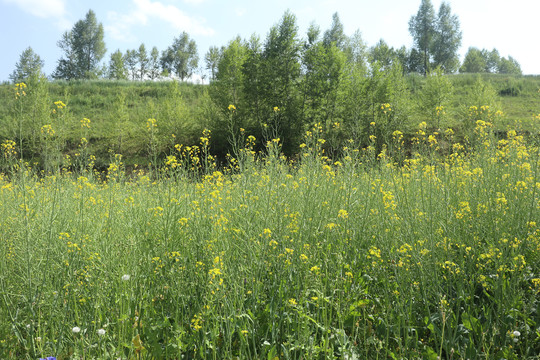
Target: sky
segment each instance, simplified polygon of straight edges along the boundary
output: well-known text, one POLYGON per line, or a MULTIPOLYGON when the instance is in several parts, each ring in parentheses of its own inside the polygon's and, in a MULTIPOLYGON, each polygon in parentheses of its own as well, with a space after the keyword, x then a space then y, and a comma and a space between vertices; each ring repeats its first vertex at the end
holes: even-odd
MULTIPOLYGON (((278 23, 285 11, 289 10, 296 15, 300 37, 304 38, 310 23, 318 24, 323 32, 330 27, 333 13, 338 12, 346 34, 350 35, 359 30, 365 43, 373 47, 381 38, 396 49, 402 46, 412 47, 413 40, 408 30, 409 19, 417 13, 421 0, 276 0, 269 1, 249 0, 138 0, 0 0, 0 82, 8 80, 21 54, 27 47, 31 47, 45 62, 44 71, 47 76, 53 72, 62 53, 56 44, 64 32, 68 31, 92 9, 104 27, 107 53, 102 61, 108 63, 111 53, 117 50, 137 49, 142 42, 149 51, 154 45, 162 52, 185 30, 197 44, 201 60, 210 46, 223 46, 238 35, 247 40, 254 33, 264 40, 271 27, 278 23)), ((540 46, 536 43, 540 32, 538 25, 540 0, 448 0, 453 14, 458 16, 463 34, 460 52, 461 61, 469 47, 497 49, 501 56, 511 56, 519 62, 524 74, 540 74, 540 46)), ((431 0, 437 13, 442 0, 431 0)))

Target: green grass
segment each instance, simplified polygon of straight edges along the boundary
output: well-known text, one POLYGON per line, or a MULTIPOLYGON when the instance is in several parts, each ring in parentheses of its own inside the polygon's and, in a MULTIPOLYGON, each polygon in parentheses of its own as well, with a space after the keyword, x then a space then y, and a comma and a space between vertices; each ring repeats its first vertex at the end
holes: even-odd
POLYGON ((323 156, 319 128, 313 129, 297 161, 291 163, 281 156, 279 143, 271 142, 265 153, 253 154, 251 144, 239 153, 239 163, 217 171, 210 164, 204 139, 199 149, 184 149, 168 160, 168 166, 149 175, 144 169, 127 178, 119 161, 110 166, 105 181, 93 171, 36 176, 32 170, 14 168, 0 180, 0 292, 0 358, 15 359, 55 356, 59 359, 99 358, 302 359, 403 359, 456 359, 460 358, 535 359, 540 351, 540 265, 539 147, 510 132, 507 140, 499 141, 480 123, 470 144, 455 145, 444 158, 434 149, 445 141, 452 143, 451 135, 436 135, 437 143, 420 132, 411 157, 396 165, 402 144, 398 142, 377 160, 373 149, 345 149, 338 163, 323 156))
MULTIPOLYGON (((52 125, 59 140, 54 146, 60 158, 66 154, 74 158, 78 152, 81 138, 84 134, 88 141, 88 152, 96 156, 96 167, 105 168, 116 152, 122 154, 128 167, 148 166, 149 142, 146 124, 148 119, 153 118, 159 121, 154 144, 160 161, 172 153, 174 144, 197 145, 202 130, 208 128, 214 133, 213 150, 222 160, 231 151, 227 126, 226 109, 217 109, 210 98, 208 86, 168 82, 100 81, 42 82, 30 84, 26 96, 16 100, 13 85, 0 85, 0 93, 5 100, 0 105, 0 142, 13 139, 18 143, 23 142, 24 158, 32 162, 38 162, 43 168, 47 167, 42 155, 45 145, 40 129, 44 125, 52 125), (81 131, 80 120, 84 118, 91 119, 91 129, 85 134, 81 131), (67 106, 60 115, 53 113, 55 101, 63 101, 67 106)), ((502 110, 505 115, 494 124, 495 128, 505 132, 509 128, 518 128, 538 134, 538 123, 532 116, 540 114, 540 77, 487 74, 479 75, 459 74, 448 76, 455 88, 450 106, 444 110, 448 113, 441 127, 452 127, 456 132, 461 133, 468 118, 468 110, 471 105, 479 106, 488 104, 471 104, 471 94, 478 78, 491 85, 496 95, 492 105, 502 110)), ((408 75, 407 79, 406 113, 400 112, 404 132, 412 138, 412 132, 408 131, 422 121, 431 122, 417 110, 419 92, 426 80, 420 76, 408 75)), ((246 129, 262 140, 264 130, 261 123, 246 129)), ((337 120, 350 128, 349 119, 338 119, 337 120)), ((351 129, 345 132, 357 133, 360 129, 351 129)), ((369 127, 365 124, 359 124, 361 130, 369 127)), ((259 141, 259 148, 264 147, 264 141, 259 141)))

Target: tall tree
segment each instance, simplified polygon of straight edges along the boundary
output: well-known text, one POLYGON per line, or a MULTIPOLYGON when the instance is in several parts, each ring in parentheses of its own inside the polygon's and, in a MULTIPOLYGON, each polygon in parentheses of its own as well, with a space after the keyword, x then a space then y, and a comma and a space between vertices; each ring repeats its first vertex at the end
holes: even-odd
POLYGON ((499 65, 501 58, 497 49, 493 48, 491 52, 486 51, 488 50, 483 50, 482 52, 486 61, 486 71, 490 73, 496 73, 498 70, 499 65))
POLYGON ((108 76, 110 79, 123 80, 127 80, 128 76, 128 71, 125 65, 124 58, 122 51, 118 50, 111 54, 110 59, 108 72, 108 76))
POLYGON ((278 24, 273 26, 267 36, 262 55, 262 61, 265 70, 263 74, 263 92, 266 105, 269 110, 277 106, 280 110, 279 116, 273 116, 272 120, 275 134, 281 134, 285 152, 290 152, 294 147, 303 124, 301 122, 297 82, 300 76, 300 54, 301 44, 298 37, 298 27, 296 23, 296 16, 287 10, 278 24))
POLYGON ((42 73, 42 68, 44 65, 44 61, 35 53, 31 47, 27 47, 21 54, 18 61, 15 66, 13 73, 9 76, 10 80, 16 83, 40 76, 42 73))
POLYGON ((348 37, 346 43, 344 51, 347 56, 348 62, 360 67, 363 68, 365 67, 366 55, 366 46, 364 41, 362 38, 361 32, 358 29, 352 36, 348 37))
POLYGON ((337 12, 332 15, 332 23, 330 29, 326 30, 323 36, 323 42, 324 46, 329 47, 333 42, 336 46, 336 47, 343 50, 346 44, 347 37, 344 33, 344 29, 343 25, 340 20, 338 13, 337 12))
POLYGON ((449 3, 443 2, 440 6, 437 16, 434 35, 431 47, 431 51, 433 55, 433 60, 436 66, 440 66, 443 71, 447 73, 455 72, 459 66, 459 61, 458 50, 461 45, 462 33, 460 30, 460 23, 457 15, 452 15, 449 3))
POLYGON ((368 56, 368 61, 372 64, 378 62, 381 70, 385 70, 390 68, 395 61, 397 60, 397 56, 396 52, 394 48, 389 46, 383 39, 380 39, 378 43, 374 46, 370 48, 368 56))
POLYGON ((170 73, 173 73, 183 81, 191 76, 198 66, 199 56, 198 58, 197 46, 194 40, 190 40, 189 35, 184 31, 179 37, 174 39, 172 45, 163 52, 161 59, 162 67, 170 73))
POLYGON ((142 44, 141 44, 137 52, 137 61, 139 66, 138 71, 139 80, 143 80, 146 75, 147 75, 149 62, 150 60, 147 53, 144 43, 142 44))
POLYGON ((485 72, 486 68, 486 60, 482 53, 482 51, 474 47, 470 47, 467 52, 464 59, 463 63, 458 72, 465 73, 478 73, 485 72))
POLYGON ((138 55, 136 50, 127 49, 124 59, 125 63, 131 78, 131 80, 135 80, 137 77, 137 71, 138 55))
POLYGON ((76 78, 90 78, 98 76, 99 64, 106 51, 104 40, 104 34, 103 25, 97 22, 96 14, 90 9, 84 19, 78 21, 73 27, 71 31, 64 33, 58 45, 64 52, 64 57, 60 59, 54 77, 67 79, 76 78))
POLYGON ((215 80, 216 75, 221 54, 219 48, 215 46, 211 46, 205 56, 206 69, 211 72, 210 73, 210 79, 211 81, 215 80))
POLYGON ((246 49, 240 37, 238 37, 234 40, 230 41, 228 45, 222 50, 216 74, 216 86, 219 90, 219 98, 218 105, 222 111, 224 110, 231 104, 235 105, 240 112, 244 109, 238 104, 241 100, 243 92, 243 78, 242 67, 244 64, 246 49))
POLYGON ((246 111, 255 122, 257 124, 262 124, 266 111, 261 90, 263 86, 262 79, 263 66, 262 65, 262 47, 260 39, 258 35, 253 34, 246 45, 246 55, 242 70, 244 78, 244 83, 243 87, 245 96, 245 102, 246 111))
POLYGON ((80 78, 80 73, 78 70, 77 59, 77 55, 74 48, 73 43, 73 34, 70 30, 70 32, 64 32, 60 41, 56 44, 61 48, 64 53, 63 57, 58 60, 58 63, 56 68, 52 75, 54 77, 52 78, 70 80, 80 78))
POLYGON ((150 79, 150 80, 154 80, 158 78, 159 77, 161 72, 160 68, 159 57, 159 53, 158 48, 154 46, 151 51, 148 66, 148 75, 150 79))
POLYGON ((430 50, 432 44, 432 40, 435 34, 435 15, 433 6, 430 0, 422 0, 420 7, 416 15, 412 16, 409 22, 409 30, 414 40, 415 46, 423 55, 423 72, 426 77, 429 70, 430 58, 431 57, 430 50))
POLYGON ((521 75, 522 71, 520 65, 513 57, 509 56, 508 55, 508 59, 502 57, 498 65, 498 73, 505 74, 512 74, 521 75))

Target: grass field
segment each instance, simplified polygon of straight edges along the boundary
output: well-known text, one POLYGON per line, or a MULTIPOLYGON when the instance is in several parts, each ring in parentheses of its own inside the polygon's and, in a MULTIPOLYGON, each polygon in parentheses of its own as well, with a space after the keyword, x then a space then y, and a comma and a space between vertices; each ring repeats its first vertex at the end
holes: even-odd
POLYGON ((318 126, 308 132, 294 162, 281 156, 279 140, 271 140, 261 154, 253 151, 254 138, 244 137, 245 146, 227 168, 215 168, 208 149, 214 139, 205 131, 197 147, 179 147, 162 168, 136 169, 128 178, 119 155, 110 163, 106 175, 85 169, 75 174, 66 171, 43 176, 14 160, 16 147, 3 152, 10 169, 0 180, 0 359, 55 357, 59 359, 191 359, 538 359, 540 348, 540 192, 538 145, 510 130, 503 139, 494 137, 489 123, 478 121, 468 144, 457 142, 451 130, 441 134, 428 134, 423 124, 415 131, 408 159, 402 156, 403 134, 395 131, 392 144, 379 155, 372 148, 344 148, 340 158, 331 160, 322 152, 325 141, 318 126), (437 150, 445 144, 454 144, 445 152, 437 150))

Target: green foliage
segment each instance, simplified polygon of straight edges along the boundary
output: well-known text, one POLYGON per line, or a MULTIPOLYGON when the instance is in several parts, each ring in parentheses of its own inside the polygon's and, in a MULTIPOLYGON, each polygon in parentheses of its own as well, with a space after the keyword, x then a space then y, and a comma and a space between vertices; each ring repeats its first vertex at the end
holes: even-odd
POLYGON ((130 74, 131 80, 135 80, 137 77, 137 67, 138 57, 137 52, 136 50, 128 49, 124 57, 124 61, 129 74, 130 74))
POLYGON ((430 50, 432 46, 432 42, 435 35, 435 14, 431 0, 423 0, 416 15, 412 16, 409 22, 409 31, 414 39, 414 43, 419 52, 423 55, 423 72, 425 75, 429 71, 430 59, 430 50))
POLYGON ((447 2, 442 2, 439 9, 435 25, 435 33, 431 47, 431 51, 433 55, 433 61, 435 66, 440 66, 445 73, 452 73, 457 71, 459 67, 459 61, 458 50, 461 45, 462 33, 460 30, 460 24, 457 15, 452 15, 450 6, 447 2))
POLYGON ((378 43, 374 46, 370 48, 368 55, 368 60, 372 67, 374 63, 378 63, 378 66, 383 70, 391 68, 392 64, 398 60, 397 54, 393 47, 389 47, 387 43, 381 38, 378 43))
MULTIPOLYGON (((538 198, 535 182, 540 165, 536 147, 512 130, 503 141, 487 136, 480 148, 466 154, 459 145, 442 158, 436 148, 442 135, 419 130, 414 156, 398 165, 383 154, 375 164, 369 152, 350 143, 342 156, 330 160, 322 151, 321 127, 315 126, 304 138, 305 144, 296 162, 288 166, 272 141, 262 152, 254 152, 251 141, 242 148, 246 166, 241 170, 233 164, 216 171, 208 149, 214 138, 208 130, 198 136, 197 147, 178 146, 153 175, 141 169, 127 175, 121 156, 112 156, 104 172, 85 169, 72 175, 65 170, 45 176, 22 164, 0 178, 0 289, 0 357, 4 359, 70 358, 185 359, 476 359, 536 359, 540 349, 537 331, 540 282, 540 236, 538 198)), ((163 90, 187 89, 182 83, 168 83, 163 90)), ((2 162, 11 143, 1 142, 2 162)), ((139 89, 145 85, 138 83, 128 88, 139 89)))
POLYGON ((450 5, 443 1, 436 16, 431 0, 422 0, 418 13, 409 20, 409 30, 414 40, 416 53, 411 53, 411 64, 408 65, 412 72, 420 72, 427 76, 432 66, 440 66, 445 72, 450 73, 456 71, 459 65, 458 51, 461 44, 461 34, 459 20, 456 15, 452 15, 450 5))
POLYGON ((493 112, 502 110, 501 108, 500 101, 497 95, 497 92, 494 87, 490 81, 484 82, 481 77, 477 77, 476 81, 472 89, 468 95, 469 99, 468 104, 470 106, 475 106, 479 108, 483 106, 489 106, 493 112))
POLYGON ((333 43, 338 49, 342 50, 345 48, 347 41, 347 37, 344 32, 344 27, 340 20, 337 12, 332 15, 332 23, 330 28, 324 33, 322 41, 325 47, 330 47, 333 43))
POLYGON ((522 74, 520 65, 515 59, 510 56, 508 58, 500 57, 498 52, 495 48, 490 52, 485 49, 479 50, 478 48, 470 47, 466 55, 463 64, 460 69, 460 72, 465 73, 476 73, 487 72, 505 74, 511 74, 520 75, 522 74))
POLYGON ((299 92, 296 86, 301 73, 300 60, 301 44, 298 35, 298 27, 296 23, 296 18, 291 12, 287 11, 278 24, 272 27, 266 39, 261 57, 264 67, 262 74, 262 93, 264 101, 265 111, 269 114, 266 120, 272 132, 277 138, 281 138, 284 145, 284 150, 287 154, 300 142, 299 135, 303 126, 301 116, 301 110, 299 92), (272 115, 272 110, 275 106, 280 110, 279 116, 272 115))
POLYGON ((219 48, 215 46, 211 46, 205 56, 206 69, 210 71, 210 79, 211 81, 215 80, 216 74, 218 69, 218 65, 221 54, 219 48))
POLYGON ((197 50, 197 46, 194 40, 189 40, 189 36, 185 31, 181 35, 173 40, 173 44, 164 51, 161 57, 161 64, 163 69, 168 71, 170 74, 174 74, 183 81, 191 76, 197 68, 199 59, 197 50))
POLYGON ((126 67, 123 54, 120 50, 118 50, 111 54, 108 70, 108 78, 118 80, 127 80, 128 76, 128 70, 126 67))
POLYGON ((63 34, 62 39, 57 43, 64 53, 52 77, 59 79, 64 79, 68 80, 75 79, 89 79, 98 77, 100 75, 98 66, 106 51, 104 40, 104 32, 102 23, 98 24, 95 13, 90 9, 83 20, 79 20, 73 27, 72 30, 63 34))
POLYGON ((148 78, 151 80, 155 80, 161 75, 161 71, 159 59, 159 53, 158 48, 154 46, 151 51, 148 66, 148 78))
POLYGON ((498 73, 503 74, 514 74, 521 75, 522 73, 521 68, 519 64, 515 59, 510 56, 507 59, 503 57, 501 58, 499 63, 498 64, 498 73))
POLYGON ((445 118, 447 113, 451 111, 450 107, 452 99, 454 88, 448 77, 444 75, 443 70, 439 67, 427 75, 425 85, 420 92, 418 98, 420 111, 429 122, 428 122, 430 126, 440 129, 441 127, 441 122, 446 123, 445 118))
POLYGON ((463 63, 459 71, 462 73, 479 73, 484 72, 487 67, 486 60, 482 53, 479 49, 474 47, 470 47, 467 52, 464 59, 463 63))
POLYGON ((138 78, 142 81, 146 77, 148 73, 150 60, 147 53, 146 48, 144 44, 141 44, 137 52, 137 61, 139 66, 138 71, 138 78))
POLYGON ((29 82, 30 79, 34 79, 39 78, 42 74, 42 69, 44 65, 44 61, 35 53, 31 47, 27 47, 21 54, 13 72, 9 77, 13 83, 24 82, 29 82))

